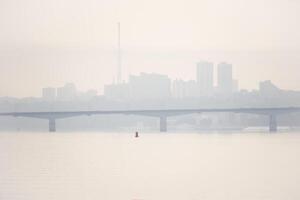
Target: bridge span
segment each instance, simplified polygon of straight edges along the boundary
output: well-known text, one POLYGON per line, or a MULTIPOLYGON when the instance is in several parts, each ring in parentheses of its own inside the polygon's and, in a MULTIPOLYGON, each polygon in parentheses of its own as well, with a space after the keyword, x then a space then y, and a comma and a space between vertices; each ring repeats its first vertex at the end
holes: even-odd
POLYGON ((139 115, 144 116, 155 117, 159 118, 160 122, 160 132, 167 132, 167 118, 173 116, 184 115, 198 113, 241 113, 250 114, 265 115, 269 117, 269 132, 277 132, 277 115, 287 114, 300 111, 300 107, 268 107, 266 108, 233 108, 195 109, 164 109, 134 110, 105 110, 83 111, 54 111, 32 112, 12 112, 0 113, 0 117, 1 116, 23 117, 44 119, 49 121, 49 132, 56 132, 56 120, 60 119, 86 115, 86 116, 97 115, 111 115, 115 114, 132 115, 139 115))

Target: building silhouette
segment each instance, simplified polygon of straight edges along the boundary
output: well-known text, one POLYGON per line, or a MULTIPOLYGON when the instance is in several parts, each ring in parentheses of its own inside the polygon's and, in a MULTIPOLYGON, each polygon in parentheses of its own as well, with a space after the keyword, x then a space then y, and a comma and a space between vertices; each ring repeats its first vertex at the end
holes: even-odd
POLYGON ((70 101, 74 100, 77 96, 77 91, 76 86, 72 83, 67 83, 62 87, 57 88, 57 100, 62 101, 70 101))
POLYGON ((46 87, 48 88, 43 88, 42 91, 42 99, 46 101, 55 101, 56 97, 56 88, 50 87, 46 87))
POLYGON ((202 61, 197 63, 197 83, 199 87, 199 95, 202 96, 211 96, 213 93, 213 63, 204 61, 202 61))
POLYGON ((267 81, 261 81, 259 84, 259 91, 261 95, 271 97, 276 96, 281 94, 281 90, 269 80, 265 80, 267 81))
POLYGON ((197 82, 194 80, 187 80, 189 81, 180 80, 176 79, 178 80, 174 80, 172 86, 172 96, 177 99, 194 98, 198 97, 199 95, 199 88, 197 82))
POLYGON ((108 84, 104 86, 104 95, 107 99, 116 100, 114 101, 124 100, 128 100, 130 98, 129 95, 130 94, 129 85, 128 83, 116 83, 112 84, 108 84))
POLYGON ((232 65, 224 62, 218 64, 218 83, 217 90, 219 94, 231 94, 233 91, 233 86, 232 69, 232 65))
POLYGON ((239 92, 239 83, 237 79, 233 79, 232 86, 232 92, 235 93, 239 92))
POLYGON ((169 76, 159 74, 151 73, 142 73, 138 76, 132 75, 129 77, 129 81, 130 95, 132 99, 142 100, 143 99, 157 99, 155 100, 167 99, 171 97, 171 80, 167 77, 169 76))
POLYGON ((138 75, 130 75, 128 83, 112 84, 105 85, 104 90, 104 96, 109 99, 122 101, 130 99, 131 100, 146 100, 144 99, 152 100, 150 99, 161 100, 171 98, 171 81, 168 76, 159 74, 151 73, 142 73, 138 75))

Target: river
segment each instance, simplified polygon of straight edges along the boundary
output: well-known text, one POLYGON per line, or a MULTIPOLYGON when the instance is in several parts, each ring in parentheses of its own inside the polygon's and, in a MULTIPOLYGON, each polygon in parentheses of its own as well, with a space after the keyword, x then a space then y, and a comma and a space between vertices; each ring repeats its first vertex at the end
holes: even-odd
POLYGON ((1 132, 0 137, 0 199, 7 200, 137 200, 224 200, 300 200, 300 133, 279 133, 275 134, 263 133, 200 133, 145 133, 136 139, 132 133, 7 133, 1 132))

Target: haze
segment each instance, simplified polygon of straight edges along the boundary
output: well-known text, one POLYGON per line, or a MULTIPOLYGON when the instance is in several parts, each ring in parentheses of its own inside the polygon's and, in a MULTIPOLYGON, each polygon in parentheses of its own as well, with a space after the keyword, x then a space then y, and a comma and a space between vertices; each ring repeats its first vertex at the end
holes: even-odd
POLYGON ((240 88, 252 89, 256 88, 259 80, 270 80, 284 89, 300 90, 299 78, 300 50, 300 29, 298 25, 300 2, 296 0, 253 0, 249 1, 233 0, 163 0, 128 0, 124 1, 110 0, 53 0, 49 1, 31 0, 0 0, 0 96, 39 96, 41 88, 49 86, 58 87, 67 82, 74 82, 80 90, 84 90, 92 88, 102 92, 104 84, 111 83, 116 77, 117 62, 116 58, 117 40, 117 22, 121 22, 122 34, 123 80, 130 74, 136 74, 140 72, 153 72, 167 74, 170 78, 195 79, 196 74, 195 69, 197 60, 206 60, 216 63, 224 61, 234 64, 234 77, 239 79, 240 88))

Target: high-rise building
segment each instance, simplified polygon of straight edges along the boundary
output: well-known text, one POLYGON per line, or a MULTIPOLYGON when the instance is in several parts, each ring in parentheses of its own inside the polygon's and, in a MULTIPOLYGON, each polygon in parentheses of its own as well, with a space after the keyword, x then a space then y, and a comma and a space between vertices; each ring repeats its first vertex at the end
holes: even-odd
POLYGON ((63 101, 70 101, 75 99, 77 95, 77 91, 76 86, 72 83, 68 83, 66 84, 65 85, 65 86, 58 88, 57 89, 57 99, 63 101))
POLYGON ((197 63, 197 82, 199 86, 200 94, 202 96, 209 96, 213 94, 213 63, 204 61, 197 63))
POLYGON ((172 86, 172 95, 173 97, 178 99, 187 98, 195 98, 199 96, 198 85, 195 80, 186 81, 180 80, 174 80, 172 86))
POLYGON ((263 81, 259 83, 259 92, 263 95, 271 97, 275 95, 276 95, 280 94, 281 90, 269 80, 265 81, 263 81))
POLYGON ((128 83, 116 84, 105 85, 104 90, 104 96, 110 99, 121 101, 130 99, 133 100, 162 100, 167 99, 171 97, 171 80, 165 75, 145 73, 141 73, 140 75, 130 75, 128 83))
POLYGON ((224 62, 223 62, 219 64, 218 65, 218 92, 221 94, 228 94, 232 93, 233 89, 233 85, 232 70, 232 65, 224 62))
POLYGON ((238 80, 234 79, 232 85, 232 92, 237 93, 235 92, 239 92, 239 84, 238 80))
POLYGON ((128 100, 129 96, 129 88, 128 83, 121 83, 119 84, 109 84, 104 86, 104 96, 109 99, 118 101, 127 100, 128 100))
POLYGON ((145 99, 152 99, 159 100, 166 99, 171 97, 171 82, 168 76, 164 75, 156 74, 142 73, 138 76, 132 75, 129 78, 130 98, 140 100, 145 99))
POLYGON ((54 101, 56 98, 56 88, 49 87, 47 88, 43 88, 42 91, 42 96, 43 100, 48 101, 54 101))

